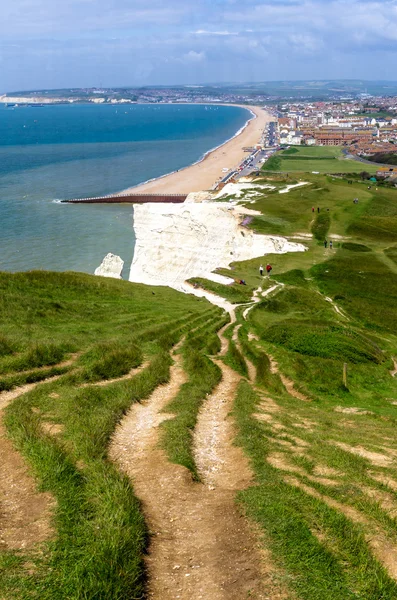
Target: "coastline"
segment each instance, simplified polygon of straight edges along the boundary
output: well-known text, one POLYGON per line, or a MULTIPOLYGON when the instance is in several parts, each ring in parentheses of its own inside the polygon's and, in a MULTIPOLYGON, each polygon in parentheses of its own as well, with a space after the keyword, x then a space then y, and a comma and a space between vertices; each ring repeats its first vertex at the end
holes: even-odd
POLYGON ((226 167, 232 169, 238 165, 247 155, 242 148, 254 146, 259 143, 263 129, 268 122, 275 118, 260 107, 238 105, 249 111, 254 116, 247 120, 246 124, 231 138, 219 146, 210 150, 198 161, 178 171, 163 175, 147 182, 126 189, 118 193, 151 193, 155 194, 168 193, 185 193, 196 192, 212 188, 215 183, 226 174, 221 170, 226 167))

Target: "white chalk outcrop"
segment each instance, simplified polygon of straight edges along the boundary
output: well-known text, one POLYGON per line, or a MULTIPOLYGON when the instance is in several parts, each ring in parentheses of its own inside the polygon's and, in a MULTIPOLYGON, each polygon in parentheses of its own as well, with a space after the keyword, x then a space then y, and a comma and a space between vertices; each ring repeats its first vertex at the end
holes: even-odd
MULTIPOLYGON (((154 285, 165 285, 181 290, 185 290, 184 281, 192 277, 203 277, 209 279, 222 280, 221 276, 211 273, 218 267, 228 267, 231 262, 246 260, 272 253, 281 253, 301 251, 307 249, 301 244, 290 242, 281 237, 266 235, 256 235, 250 230, 239 225, 241 217, 231 206, 221 203, 208 202, 204 203, 172 204, 163 203, 136 205, 134 209, 134 227, 136 238, 135 250, 130 272, 130 281, 154 285)), ((229 282, 228 278, 222 278, 225 283, 229 282)))
POLYGON ((108 253, 104 258, 100 266, 95 270, 94 274, 100 276, 121 279, 121 275, 124 265, 124 261, 118 256, 111 253, 108 253))

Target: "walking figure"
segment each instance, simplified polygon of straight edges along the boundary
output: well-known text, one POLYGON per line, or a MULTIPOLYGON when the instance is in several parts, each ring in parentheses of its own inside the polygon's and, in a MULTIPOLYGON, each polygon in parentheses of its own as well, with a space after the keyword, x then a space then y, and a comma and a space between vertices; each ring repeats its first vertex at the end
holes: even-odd
POLYGON ((317 207, 317 211, 319 214, 320 210, 320 207, 317 207))
POLYGON ((324 240, 324 248, 327 248, 328 243, 327 240, 324 240))
POLYGON ((272 270, 272 266, 269 264, 267 264, 266 267, 267 274, 270 275, 270 274, 272 270))
POLYGON ((315 211, 315 209, 313 206, 312 208, 312 213, 316 212, 315 211))
POLYGON ((333 243, 332 240, 330 240, 329 245, 330 249, 334 248, 333 247, 333 243))
POLYGON ((261 264, 259 268, 260 276, 263 276, 263 267, 261 264))

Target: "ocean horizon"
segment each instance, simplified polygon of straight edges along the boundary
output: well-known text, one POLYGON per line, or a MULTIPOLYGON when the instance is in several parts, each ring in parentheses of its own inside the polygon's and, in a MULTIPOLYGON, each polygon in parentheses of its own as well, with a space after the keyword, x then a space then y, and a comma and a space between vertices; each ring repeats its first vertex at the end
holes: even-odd
POLYGON ((133 205, 71 205, 58 203, 62 199, 99 196, 117 192, 186 167, 202 159, 205 154, 234 136, 246 123, 251 116, 247 109, 233 106, 199 105, 99 105, 79 104, 11 108, 0 105, 0 270, 13 272, 40 269, 61 271, 72 270, 92 273, 109 251, 118 254, 125 262, 124 275, 127 279, 134 250, 133 205))

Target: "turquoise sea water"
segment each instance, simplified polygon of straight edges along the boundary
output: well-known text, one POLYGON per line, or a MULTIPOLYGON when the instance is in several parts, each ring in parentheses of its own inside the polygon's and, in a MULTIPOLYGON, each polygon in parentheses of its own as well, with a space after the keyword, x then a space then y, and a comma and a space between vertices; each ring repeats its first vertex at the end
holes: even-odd
POLYGON ((198 160, 208 151, 232 137, 245 123, 250 114, 244 109, 235 107, 192 105, 72 105, 8 108, 0 104, 0 270, 17 271, 34 269, 75 270, 92 273, 108 251, 122 256, 127 274, 132 259, 134 246, 133 225, 133 207, 129 205, 61 205, 53 200, 77 197, 96 196, 115 192, 189 165, 198 160))

